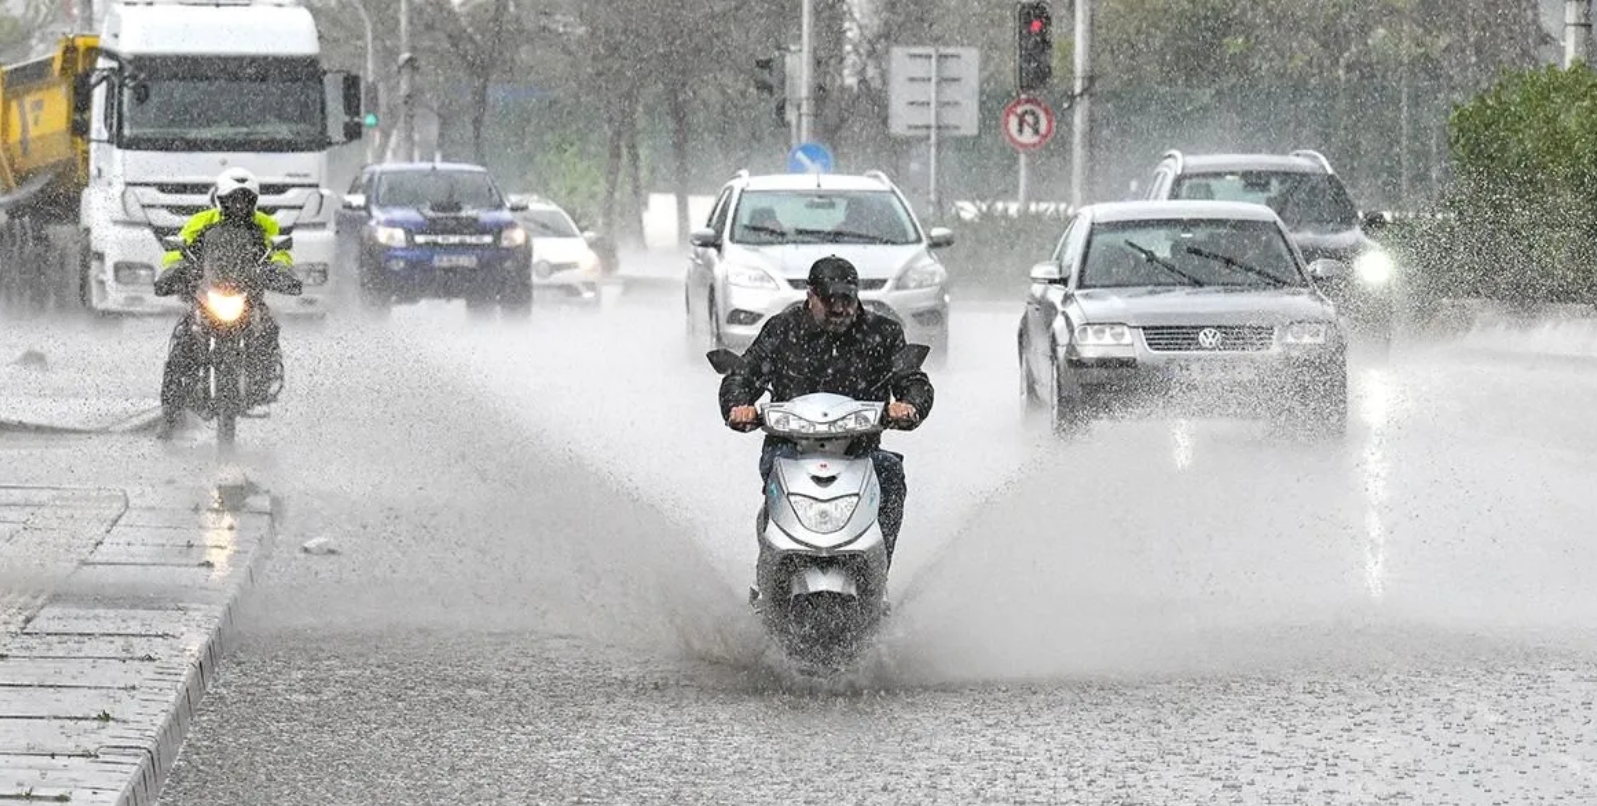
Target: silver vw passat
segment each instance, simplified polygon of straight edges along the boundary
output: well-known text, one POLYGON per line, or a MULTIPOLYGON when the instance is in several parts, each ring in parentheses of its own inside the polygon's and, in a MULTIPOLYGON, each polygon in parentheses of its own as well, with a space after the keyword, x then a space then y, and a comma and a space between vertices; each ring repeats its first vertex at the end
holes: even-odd
POLYGON ((1120 404, 1139 397, 1173 403, 1196 414, 1276 416, 1318 434, 1344 434, 1347 410, 1345 337, 1333 304, 1314 283, 1339 277, 1348 269, 1337 260, 1320 260, 1307 267, 1277 214, 1261 204, 1200 201, 1138 201, 1086 206, 1073 214, 1049 259, 1031 268, 1031 284, 1018 335, 1022 389, 1031 408, 1049 412, 1056 431, 1070 434, 1120 404))

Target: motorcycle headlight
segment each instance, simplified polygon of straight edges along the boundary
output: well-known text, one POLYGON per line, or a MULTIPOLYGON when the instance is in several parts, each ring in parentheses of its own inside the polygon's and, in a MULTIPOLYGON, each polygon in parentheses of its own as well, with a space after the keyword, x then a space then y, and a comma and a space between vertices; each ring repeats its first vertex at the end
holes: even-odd
POLYGON ((1297 322, 1289 325, 1284 332, 1284 340, 1286 344, 1309 345, 1324 344, 1328 338, 1329 328, 1325 323, 1315 322, 1297 322))
POLYGON ((1354 266, 1355 272, 1361 281, 1371 285, 1383 285, 1391 279, 1394 268, 1393 260, 1387 252, 1380 250, 1372 250, 1361 255, 1355 262, 1354 266))
POLYGON ((513 225, 502 230, 500 237, 500 247, 511 248, 523 246, 527 243, 527 233, 525 229, 518 225, 513 225))
POLYGON ((829 534, 837 532, 847 524, 857 507, 859 499, 859 495, 851 495, 824 501, 795 495, 788 498, 799 521, 806 529, 819 534, 829 534))
POLYGON ((241 294, 232 293, 212 289, 206 291, 205 306, 212 317, 219 322, 229 324, 238 320, 244 311, 245 305, 245 297, 241 294))
POLYGON ((1129 345, 1133 342, 1131 328, 1123 324, 1085 324, 1077 327, 1075 331, 1075 343, 1081 346, 1118 346, 1129 345))
POLYGON ((730 285, 746 288, 767 289, 778 289, 780 285, 766 272, 756 268, 744 266, 733 266, 727 270, 727 280, 730 285))
POLYGON ((916 265, 903 273, 896 285, 900 290, 907 290, 939 286, 947 282, 947 271, 941 264, 934 262, 929 262, 916 265))
POLYGON ((407 242, 406 232, 402 228, 378 225, 372 227, 370 231, 372 240, 379 245, 390 247, 404 247, 407 242))

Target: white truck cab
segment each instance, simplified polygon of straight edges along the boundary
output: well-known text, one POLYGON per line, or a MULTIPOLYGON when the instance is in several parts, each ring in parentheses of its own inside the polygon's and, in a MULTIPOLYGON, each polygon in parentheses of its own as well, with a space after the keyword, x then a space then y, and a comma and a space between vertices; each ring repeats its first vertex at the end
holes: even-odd
POLYGON ((100 36, 101 56, 88 100, 89 169, 80 210, 84 302, 95 311, 123 313, 179 312, 189 304, 185 299, 154 297, 152 283, 163 262, 159 237, 177 233, 190 216, 211 206, 210 192, 217 174, 235 165, 252 171, 261 182, 260 210, 274 217, 295 243, 291 252, 305 295, 272 299, 274 310, 283 313, 321 313, 332 304, 338 278, 333 270, 333 196, 327 188, 329 149, 361 137, 360 77, 323 71, 317 26, 310 12, 296 0, 119 0, 105 10, 100 36))

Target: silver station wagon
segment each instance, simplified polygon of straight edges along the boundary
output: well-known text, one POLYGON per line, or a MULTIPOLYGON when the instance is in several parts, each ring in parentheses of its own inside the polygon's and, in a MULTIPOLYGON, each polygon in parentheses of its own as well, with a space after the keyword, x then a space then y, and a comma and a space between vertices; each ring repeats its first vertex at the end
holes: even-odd
POLYGON ((1346 339, 1333 304, 1314 283, 1344 276, 1347 265, 1326 259, 1307 267, 1278 216, 1266 206, 1248 203, 1197 201, 1136 201, 1084 206, 1071 218, 1050 259, 1031 268, 1031 286, 1018 334, 1021 386, 1030 408, 1049 413, 1056 431, 1068 435, 1137 397, 1173 406, 1192 416, 1268 416, 1325 437, 1345 434, 1347 405, 1346 339))

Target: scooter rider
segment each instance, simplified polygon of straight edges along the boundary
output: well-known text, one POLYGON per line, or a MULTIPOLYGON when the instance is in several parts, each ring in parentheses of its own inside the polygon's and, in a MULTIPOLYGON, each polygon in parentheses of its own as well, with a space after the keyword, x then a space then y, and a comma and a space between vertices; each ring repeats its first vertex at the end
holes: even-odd
MULTIPOLYGON (((192 246, 211 228, 221 226, 245 227, 257 233, 270 256, 270 265, 278 271, 265 279, 265 288, 295 295, 302 291, 302 283, 290 270, 292 258, 286 251, 272 250, 272 241, 281 229, 274 219, 256 208, 261 189, 257 178, 245 168, 233 167, 221 173, 212 192, 214 208, 201 211, 190 218, 179 233, 183 241, 192 246)), ((191 335, 192 309, 174 331, 163 376, 161 395, 163 414, 161 436, 169 436, 182 410, 184 384, 199 363, 196 353, 198 347, 191 335)), ((278 324, 274 321, 263 299, 251 299, 255 313, 252 320, 262 339, 262 348, 256 365, 250 368, 254 404, 270 402, 271 392, 279 378, 281 367, 278 324)), ((154 290, 157 296, 193 294, 201 278, 200 267, 182 259, 181 252, 171 251, 164 255, 162 274, 156 279, 154 290)))
MULTIPOLYGON (((748 431, 758 428, 758 410, 754 407, 765 388, 771 389, 771 402, 783 402, 799 396, 820 392, 838 394, 858 400, 887 402, 886 417, 895 428, 912 431, 930 414, 935 392, 926 373, 918 371, 887 384, 881 382, 891 374, 893 357, 907 344, 902 326, 890 318, 862 309, 858 295, 859 278, 855 266, 840 257, 828 256, 811 265, 806 304, 770 318, 743 355, 746 369, 723 376, 718 394, 723 418, 735 430, 748 431)), ((883 498, 879 520, 890 565, 903 514, 907 490, 901 454, 882 450, 878 438, 860 441, 861 449, 870 451, 883 498)), ((789 440, 767 435, 759 464, 762 482, 768 479, 778 457, 796 456, 796 446, 789 440)))

